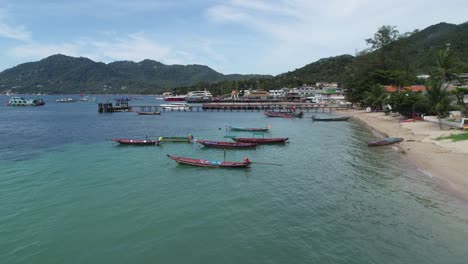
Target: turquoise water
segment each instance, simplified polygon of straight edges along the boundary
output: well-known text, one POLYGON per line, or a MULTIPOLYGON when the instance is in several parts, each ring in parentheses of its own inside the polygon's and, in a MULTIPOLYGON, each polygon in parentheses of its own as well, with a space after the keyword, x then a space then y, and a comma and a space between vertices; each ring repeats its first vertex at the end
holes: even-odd
MULTIPOLYGON (((271 119, 258 112, 166 112, 159 116, 139 116, 133 113, 98 114, 96 105, 87 103, 54 104, 55 97, 50 97, 44 108, 19 108, 1 107, 0 136, 0 263, 466 263, 468 258, 468 211, 463 201, 459 201, 416 170, 393 147, 369 148, 363 143, 373 135, 355 122, 319 123, 307 119, 271 119), (225 160, 240 161, 247 155, 251 161, 279 163, 283 166, 253 164, 250 169, 234 170, 202 168, 179 165, 164 155, 172 155, 223 160, 224 150, 207 149, 197 144, 167 143, 157 147, 121 147, 108 139, 115 137, 156 137, 160 135, 179 136, 193 134, 196 138, 229 140, 226 135, 252 135, 248 133, 225 131, 227 124, 239 126, 264 126, 271 123, 273 130, 267 136, 290 138, 290 144, 260 147, 255 150, 228 150, 225 160)), ((153 98, 147 97, 142 103, 158 103, 153 98)))

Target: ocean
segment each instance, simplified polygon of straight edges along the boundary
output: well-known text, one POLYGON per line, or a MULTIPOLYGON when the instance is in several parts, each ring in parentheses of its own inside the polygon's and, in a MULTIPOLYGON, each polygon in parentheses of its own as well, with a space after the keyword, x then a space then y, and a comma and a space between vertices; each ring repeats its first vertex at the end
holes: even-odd
MULTIPOLYGON (((287 263, 466 263, 468 259, 468 208, 466 204, 434 183, 431 178, 421 173, 392 146, 368 148, 365 142, 376 137, 357 122, 312 122, 308 112, 303 119, 268 118, 261 112, 164 112, 159 116, 140 116, 132 112, 99 114, 96 102, 56 103, 55 99, 65 96, 42 96, 47 105, 36 107, 7 107, 8 96, 0 96, 0 241, 0 263, 287 263), (248 132, 236 132, 226 129, 229 125, 257 127, 272 125, 272 130, 264 137, 289 137, 289 143, 282 145, 264 145, 252 150, 224 150, 206 148, 199 144, 171 143, 145 147, 119 146, 111 138, 157 138, 161 136, 193 136, 197 139, 222 140, 230 141, 231 136, 253 136, 248 132), (240 161, 246 156, 254 162, 275 163, 281 165, 252 164, 251 168, 238 170, 203 168, 180 165, 168 158, 165 154, 215 160, 240 161)), ((155 105, 162 102, 150 96, 136 96, 143 100, 130 101, 130 105, 155 105)), ((118 96, 96 96, 101 103, 118 96)))

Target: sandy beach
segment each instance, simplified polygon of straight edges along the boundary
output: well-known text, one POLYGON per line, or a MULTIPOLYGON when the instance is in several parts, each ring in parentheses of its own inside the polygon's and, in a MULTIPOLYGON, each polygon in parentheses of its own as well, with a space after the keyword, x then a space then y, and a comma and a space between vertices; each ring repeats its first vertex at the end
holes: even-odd
POLYGON ((361 110, 349 110, 345 113, 366 124, 372 129, 383 136, 396 137, 401 137, 405 140, 398 144, 402 154, 406 156, 421 171, 430 177, 437 183, 455 193, 456 195, 468 200, 468 141, 464 141, 454 142, 450 140, 435 140, 436 138, 456 133, 463 133, 459 130, 454 130, 440 129, 438 124, 422 121, 403 123, 399 123, 400 117, 385 116, 383 112, 377 113, 367 113, 361 110))

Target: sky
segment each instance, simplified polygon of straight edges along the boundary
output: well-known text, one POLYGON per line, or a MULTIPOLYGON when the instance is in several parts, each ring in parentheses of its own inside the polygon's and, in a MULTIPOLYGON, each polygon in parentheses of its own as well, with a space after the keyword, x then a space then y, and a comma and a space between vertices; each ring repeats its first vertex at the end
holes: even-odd
POLYGON ((22 63, 39 60, 54 54, 62 54, 77 57, 81 56, 105 63, 121 60, 141 61, 148 58, 167 64, 199 64, 206 65, 221 73, 262 74, 275 75, 296 69, 322 58, 346 54, 355 55, 357 51, 367 48, 364 39, 372 37, 379 27, 386 25, 396 26, 400 33, 421 29, 440 22, 459 24, 468 21, 468 0, 377 0, 329 0, 325 1, 305 0, 177 0, 168 1, 147 0, 0 0, 0 72, 22 63))

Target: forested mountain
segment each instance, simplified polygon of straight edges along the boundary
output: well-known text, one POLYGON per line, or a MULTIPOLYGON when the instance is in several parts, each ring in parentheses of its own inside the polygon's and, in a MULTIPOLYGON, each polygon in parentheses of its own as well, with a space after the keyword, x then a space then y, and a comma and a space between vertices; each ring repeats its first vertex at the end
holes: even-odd
POLYGON ((421 30, 400 34, 395 27, 382 26, 372 38, 365 40, 370 47, 354 56, 344 55, 321 59, 298 69, 275 76, 263 75, 224 75, 206 66, 200 65, 165 65, 157 61, 145 60, 137 63, 129 61, 120 61, 107 64, 92 61, 86 58, 77 58, 60 55, 54 55, 37 62, 24 63, 0 73, 0 91, 16 87, 13 91, 22 92, 70 93, 157 93, 170 90, 180 93, 190 90, 208 89, 215 95, 230 93, 232 89, 274 89, 284 87, 291 87, 318 82, 339 82, 351 91, 356 91, 360 94, 373 84, 383 84, 404 85, 417 83, 416 75, 430 72, 436 64, 435 54, 442 49, 450 49, 453 58, 459 66, 460 71, 468 71, 468 22, 459 25, 440 23, 421 30))
POLYGON ((13 92, 24 93, 28 92, 57 93, 156 93, 177 87, 193 85, 200 82, 213 83, 228 80, 237 80, 255 78, 259 79, 273 77, 268 75, 242 75, 238 74, 224 75, 204 65, 166 65, 156 61, 146 60, 137 63, 130 61, 118 61, 107 64, 93 61, 87 58, 77 58, 58 54, 51 56, 36 62, 24 63, 0 73, 0 90, 5 90, 13 88, 13 92))

